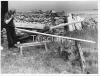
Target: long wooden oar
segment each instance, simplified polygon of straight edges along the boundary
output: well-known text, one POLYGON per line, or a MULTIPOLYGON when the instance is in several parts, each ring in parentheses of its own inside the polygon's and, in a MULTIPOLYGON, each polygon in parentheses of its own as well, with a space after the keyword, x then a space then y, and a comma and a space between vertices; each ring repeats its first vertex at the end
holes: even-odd
POLYGON ((79 41, 91 43, 97 43, 93 41, 80 39, 68 37, 62 36, 54 35, 43 33, 38 32, 34 31, 31 31, 23 29, 15 28, 18 30, 26 32, 39 34, 49 36, 62 38, 74 40, 79 41))

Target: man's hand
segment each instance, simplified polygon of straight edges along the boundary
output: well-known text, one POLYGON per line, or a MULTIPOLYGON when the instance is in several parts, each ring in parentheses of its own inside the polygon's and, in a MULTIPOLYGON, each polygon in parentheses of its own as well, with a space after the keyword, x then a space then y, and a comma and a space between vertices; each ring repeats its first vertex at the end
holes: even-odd
POLYGON ((11 18, 14 19, 14 15, 11 15, 11 18))
POLYGON ((7 20, 5 20, 6 25, 7 24, 15 17, 11 16, 12 17, 7 20))

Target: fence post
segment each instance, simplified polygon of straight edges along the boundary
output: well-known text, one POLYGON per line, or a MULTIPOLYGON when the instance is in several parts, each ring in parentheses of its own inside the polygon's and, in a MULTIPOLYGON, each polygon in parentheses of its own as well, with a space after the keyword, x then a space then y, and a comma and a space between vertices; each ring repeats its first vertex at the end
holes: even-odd
POLYGON ((77 51, 79 55, 81 61, 80 62, 81 69, 83 73, 85 73, 86 65, 85 59, 83 55, 82 49, 79 42, 77 41, 75 41, 75 45, 77 49, 77 51))

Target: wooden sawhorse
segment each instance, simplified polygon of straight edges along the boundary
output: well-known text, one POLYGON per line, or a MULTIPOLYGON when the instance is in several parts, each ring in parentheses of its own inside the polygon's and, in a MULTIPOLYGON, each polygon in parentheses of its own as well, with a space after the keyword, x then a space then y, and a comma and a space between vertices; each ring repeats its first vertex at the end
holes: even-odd
POLYGON ((21 55, 23 55, 23 47, 33 46, 44 45, 45 47, 46 53, 48 51, 47 46, 47 44, 46 43, 50 41, 43 41, 41 42, 33 42, 20 44, 18 46, 19 50, 21 55))

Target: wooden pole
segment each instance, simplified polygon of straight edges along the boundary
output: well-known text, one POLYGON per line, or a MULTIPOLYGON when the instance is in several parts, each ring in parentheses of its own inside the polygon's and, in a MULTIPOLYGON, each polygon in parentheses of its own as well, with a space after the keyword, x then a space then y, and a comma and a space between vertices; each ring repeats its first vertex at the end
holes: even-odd
POLYGON ((80 45, 81 44, 76 41, 75 42, 75 45, 77 49, 77 51, 79 55, 81 61, 80 62, 81 69, 83 73, 85 73, 86 65, 85 59, 83 55, 82 49, 80 45))
POLYGON ((50 27, 51 30, 57 28, 61 27, 72 24, 79 23, 83 21, 74 21, 76 22, 67 23, 63 23, 56 26, 50 27))
POLYGON ((18 30, 26 32, 39 34, 49 36, 62 38, 74 40, 79 41, 91 43, 97 43, 93 41, 80 39, 68 37, 60 36, 48 34, 38 32, 34 31, 24 30, 26 29, 21 29, 15 28, 18 30))

